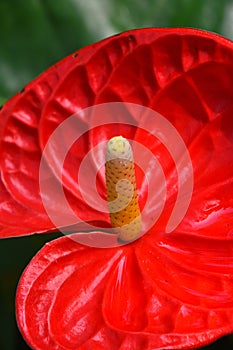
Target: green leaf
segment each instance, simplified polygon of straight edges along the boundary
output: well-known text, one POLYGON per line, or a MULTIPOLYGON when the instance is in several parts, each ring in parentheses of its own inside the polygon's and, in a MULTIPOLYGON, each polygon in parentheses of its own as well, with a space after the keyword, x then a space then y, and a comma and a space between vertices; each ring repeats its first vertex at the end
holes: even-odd
POLYGON ((7 99, 5 98, 0 96, 0 106, 1 106, 5 103, 7 99))

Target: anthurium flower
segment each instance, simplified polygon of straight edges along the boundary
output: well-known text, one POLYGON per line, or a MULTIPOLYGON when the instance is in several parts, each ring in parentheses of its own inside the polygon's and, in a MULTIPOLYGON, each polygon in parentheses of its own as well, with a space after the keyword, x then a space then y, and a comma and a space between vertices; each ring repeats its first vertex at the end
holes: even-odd
MULTIPOLYGON (((200 347, 233 330, 233 89, 233 43, 215 34, 192 29, 141 29, 120 34, 80 50, 49 69, 3 106, 0 121, 0 148, 1 190, 0 226, 1 238, 50 231, 58 229, 53 217, 61 218, 62 231, 68 231, 70 212, 63 204, 58 189, 60 184, 68 204, 78 219, 73 228, 74 233, 50 242, 33 258, 24 272, 18 287, 16 299, 17 322, 24 337, 32 349, 43 350, 86 350, 90 349, 115 350, 187 349, 200 347), (91 172, 96 173, 96 188, 100 199, 107 199, 108 210, 117 196, 112 187, 127 167, 127 178, 132 184, 132 197, 124 208, 125 216, 100 210, 101 201, 93 204, 91 172), (85 115, 85 109, 122 102, 132 121, 125 123, 109 116, 108 123, 97 124, 95 112, 85 115), (177 198, 181 204, 187 203, 187 192, 179 197, 179 185, 190 183, 191 174, 193 178, 191 197, 182 219, 171 231, 167 232, 167 223, 173 213, 177 198), (50 139, 72 115, 83 131, 69 147, 70 140, 79 130, 61 133, 61 145, 70 150, 61 157, 62 147, 58 148, 50 139), (107 157, 105 169, 98 167, 98 159, 105 157, 97 145, 112 140, 116 140, 117 161, 107 157), (193 167, 183 166, 184 152, 175 153, 178 134, 193 167), (81 180, 77 175, 88 154, 88 165, 84 172, 88 186, 83 194, 81 180), (127 163, 121 161, 119 153, 128 146, 127 138, 139 150, 133 154, 129 145, 127 163), (95 246, 95 242, 104 235, 116 243, 104 248, 95 246), (137 228, 132 237, 132 225, 126 232, 119 228, 119 221, 131 226, 131 214, 137 228), (163 170, 166 192, 158 181, 158 162, 163 170), (160 122, 165 120, 171 133, 161 136, 160 122), (47 189, 41 196, 41 163, 44 168, 42 182, 46 179, 47 189), (160 214, 156 202, 165 201, 160 214), (131 106, 137 106, 140 113, 132 114, 131 106), (134 158, 144 162, 144 169, 140 168, 134 158), (151 220, 141 236, 137 233, 151 220), (94 227, 92 231, 87 230, 85 222, 94 227), (145 120, 149 121, 146 128, 141 127, 145 120), (150 116, 143 114, 140 105, 150 116), (158 118, 152 117, 154 111, 158 118)), ((125 201, 128 188, 123 186, 122 195, 125 201)))

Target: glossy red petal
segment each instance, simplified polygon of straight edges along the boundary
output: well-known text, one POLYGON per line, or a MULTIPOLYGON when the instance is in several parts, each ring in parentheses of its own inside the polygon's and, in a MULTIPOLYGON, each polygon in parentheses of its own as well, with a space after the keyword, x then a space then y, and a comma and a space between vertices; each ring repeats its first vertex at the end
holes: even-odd
MULTIPOLYGON (((18 227, 1 225, 0 228, 0 234, 1 238, 7 238, 11 237, 20 236, 27 234, 32 234, 32 229, 28 227, 26 231, 24 227, 18 227)), ((34 234, 34 229, 33 232, 34 234)))
MULTIPOLYGON (((45 210, 41 200, 39 184, 39 169, 41 158, 41 151, 38 133, 40 120, 44 106, 48 98, 52 93, 55 86, 63 76, 66 73, 75 65, 76 57, 76 53, 66 58, 49 69, 36 79, 26 86, 22 92, 16 95, 5 104, 0 112, 0 147, 1 151, 0 162, 0 166, 1 200, 3 205, 0 208, 1 214, 0 223, 3 225, 21 227, 15 235, 16 230, 9 230, 8 236, 25 234, 44 231, 54 228, 54 223, 52 223, 45 210)), ((51 208, 62 215, 66 212, 66 207, 59 208, 59 200, 56 196, 56 180, 52 179, 48 184, 48 193, 47 197, 51 208)), ((68 203, 75 208, 77 202, 71 194, 66 192, 68 203)), ((84 220, 90 220, 93 218, 87 215, 84 220)), ((88 55, 92 52, 92 48, 88 48, 88 55)), ((78 212, 83 211, 82 204, 78 212)), ((83 57, 86 50, 82 49, 83 57)), ((87 205, 84 211, 87 211, 87 205)), ((3 232, 7 232, 6 228, 3 232)))
MULTIPOLYGON (((217 183, 213 185, 207 186, 200 191, 195 191, 189 208, 185 217, 180 225, 177 230, 190 234, 205 236, 211 239, 219 238, 220 239, 229 239, 229 244, 232 244, 233 232, 233 181, 231 178, 230 180, 217 183)), ((192 240, 192 236, 190 236, 190 240, 192 240)))
MULTIPOLYGON (((201 295, 196 294, 205 288, 200 283, 194 299, 191 295, 191 289, 195 281, 185 293, 190 293, 191 299, 182 301, 180 291, 176 297, 176 283, 172 281, 172 287, 164 289, 164 284, 168 284, 174 278, 185 281, 183 273, 179 276, 174 269, 174 264, 169 268, 169 260, 163 256, 163 250, 168 250, 168 256, 172 254, 172 240, 160 244, 156 248, 143 244, 144 250, 141 245, 136 247, 136 256, 132 247, 105 250, 85 247, 78 244, 68 236, 53 241, 46 245, 33 259, 24 272, 18 287, 16 300, 17 312, 17 320, 21 331, 31 347, 40 350, 48 349, 64 350, 68 349, 87 350, 93 347, 104 350, 112 349, 119 350, 131 349, 136 350, 166 349, 188 349, 206 343, 230 331, 232 322, 232 301, 228 300, 228 310, 222 305, 218 306, 200 305, 201 295), (195 302, 198 297, 199 301, 195 302)), ((179 271, 187 271, 186 281, 189 274, 196 275, 181 267, 179 271)), ((194 245, 194 249, 201 249, 198 242, 194 245)), ((181 249, 186 247, 179 244, 178 259, 181 249)), ((186 285, 181 283, 179 287, 185 290, 186 285)), ((222 284, 223 289, 227 293, 226 285, 222 284)))
POLYGON ((46 74, 33 84, 27 87, 12 109, 5 126, 3 136, 1 142, 1 164, 2 178, 8 190, 14 198, 23 204, 37 210, 44 210, 40 200, 38 175, 41 152, 38 137, 38 130, 39 122, 43 106, 50 95, 59 78, 56 70, 51 74, 46 74))
POLYGON ((231 275, 233 272, 233 250, 232 241, 225 239, 221 240, 217 239, 211 239, 195 236, 189 237, 185 234, 177 233, 172 235, 168 235, 156 243, 154 241, 154 248, 156 248, 170 259, 175 261, 179 265, 194 271, 201 271, 207 273, 220 275, 220 280, 225 275, 231 275))
MULTIPOLYGON (((97 97, 105 86, 119 62, 132 50, 134 43, 126 36, 113 38, 112 40, 104 42, 104 44, 97 45, 95 50, 85 61, 81 60, 77 64, 64 78, 59 85, 45 108, 41 122, 40 135, 42 146, 45 146, 52 133, 63 121, 81 110, 93 105, 98 104, 97 97)), ((82 198, 77 183, 77 174, 81 162, 86 154, 96 143, 87 132, 71 147, 64 164, 63 175, 64 185, 75 194, 80 199, 82 198)), ((82 120, 80 116, 80 128, 82 123, 86 124, 87 130, 91 130, 92 120, 82 120)), ((52 149, 50 161, 52 157, 53 162, 56 163, 56 157, 60 157, 56 150, 52 149)), ((64 142, 69 142, 69 135, 64 135, 64 142)), ((110 127, 106 127, 110 131, 107 136, 110 137, 113 132, 110 127)), ((98 129, 94 134, 94 139, 100 135, 98 129)), ((118 132, 122 132, 122 129, 118 130, 114 127, 114 135, 118 132)), ((92 165, 90 162, 90 170, 96 166, 94 160, 92 165)), ((105 194, 105 190, 102 183, 102 189, 101 194, 105 194)), ((96 215, 94 209, 92 215, 96 215)), ((106 137, 101 140, 104 141, 106 137)))
POLYGON ((147 296, 142 282, 142 278, 137 261, 132 251, 129 254, 126 250, 124 258, 121 259, 111 277, 106 289, 105 294, 103 308, 104 315, 108 323, 115 328, 125 331, 137 332, 142 331, 146 328, 148 322, 145 313, 145 309, 147 302, 147 296))
MULTIPOLYGON (((206 181, 207 177, 216 182, 221 179, 210 175, 214 173, 226 178, 232 175, 232 166, 227 167, 227 172, 222 172, 223 165, 232 161, 232 137, 228 141, 227 152, 221 157, 225 144, 225 131, 221 125, 226 125, 225 130, 231 119, 230 114, 232 106, 232 75, 227 73, 231 63, 232 53, 227 46, 230 42, 225 41, 225 47, 221 38, 214 40, 208 35, 195 36, 195 32, 185 33, 178 30, 175 34, 165 30, 163 36, 160 31, 155 31, 153 36, 149 31, 137 32, 132 36, 127 37, 123 35, 108 41, 95 52, 94 56, 85 62, 85 67, 81 66, 75 67, 59 85, 51 100, 46 106, 42 121, 41 136, 44 144, 52 132, 64 119, 80 109, 93 104, 115 101, 124 101, 136 103, 151 107, 167 118, 176 128, 189 147, 193 162, 196 190, 200 192, 201 184, 197 181, 200 176, 206 181), (77 88, 86 95, 78 103, 77 88), (210 170, 203 175, 203 170, 208 162, 210 170), (221 145, 221 149, 216 149, 216 144, 221 145), (92 70, 95 61, 96 71, 92 70), (88 87, 91 93, 85 92, 88 87), (83 81, 89 77, 85 85, 83 81), (211 145, 216 137, 215 144, 211 145)), ((76 165, 80 163, 82 158, 81 149, 85 154, 88 150, 83 146, 89 144, 91 148, 101 141, 108 139, 115 133, 122 134, 139 142, 144 143, 158 158, 167 176, 174 164, 168 153, 161 144, 141 130, 131 130, 126 126, 121 124, 111 128, 106 125, 85 135, 82 142, 72 149, 70 157, 66 159, 64 178, 64 184, 81 198, 76 183, 76 165)), ((138 174, 138 187, 139 197, 142 203, 146 200, 147 188, 142 176, 138 174)), ((100 194, 105 195, 103 174, 98 180, 100 194)), ((172 196, 169 192, 175 188, 168 183, 168 196, 172 196)), ((150 164, 144 172, 151 174, 150 164)), ((54 151, 52 157, 57 157, 54 151)))
MULTIPOLYGON (((207 176, 215 178, 215 182, 232 175, 231 169, 232 157, 232 125, 231 121, 232 99, 232 74, 228 72, 232 62, 232 43, 213 34, 193 30, 171 29, 146 29, 121 34, 85 48, 63 60, 28 85, 22 93, 13 98, 1 112, 2 118, 1 123, 1 175, 5 186, 10 195, 24 206, 44 214, 44 210, 40 195, 38 172, 42 151, 52 131, 72 114, 88 106, 105 102, 120 101, 137 103, 152 108, 160 113, 173 124, 189 148, 193 162, 195 179, 200 181, 196 181, 196 190, 200 191, 207 176), (208 161, 209 167, 204 176, 200 174, 208 161), (220 171, 227 163, 231 165, 224 172, 220 171), (225 139, 228 143, 224 149, 225 139), (224 150, 224 157, 220 156, 224 150), (211 176, 214 172, 216 176, 211 176)), ((85 205, 77 184, 76 175, 83 157, 98 140, 110 138, 113 132, 108 126, 99 131, 87 133, 72 147, 64 165, 63 179, 65 186, 83 203, 81 208, 71 205, 72 209, 77 208, 77 214, 84 213, 82 220, 94 219, 108 221, 108 217, 90 207, 85 205)), ((146 141, 146 145, 158 158, 167 176, 174 165, 163 145, 157 144, 156 140, 143 134, 140 130, 132 130, 123 124, 113 131, 133 138, 138 142, 146 141)), ((142 174, 138 173, 137 177, 140 204, 143 208, 147 196, 147 185, 144 181, 142 174)), ((102 197, 105 197, 103 173, 98 179, 98 189, 102 197)), ((46 159, 51 168, 56 161, 56 152, 52 152, 52 158, 46 159)), ((75 199, 67 192, 68 203, 75 203, 75 199)), ((175 186, 168 186, 168 199, 171 195, 169 191, 175 186)), ((90 129, 92 122, 91 117, 87 124, 90 129)), ((151 173, 150 164, 146 173, 151 173)), ((64 142, 70 141, 64 138, 64 142)))
MULTIPOLYGON (((111 334, 111 331, 103 331, 104 323, 101 314, 101 300, 104 290, 107 276, 109 275, 111 269, 122 254, 121 250, 103 250, 90 249, 80 245, 68 237, 62 237, 62 238, 47 244, 34 258, 25 271, 19 285, 16 299, 18 324, 22 332, 26 339, 33 348, 40 349, 77 349, 87 342, 88 340, 93 338, 93 343, 103 342, 105 332, 111 334)), ((113 334, 113 340, 118 337, 113 334)))
POLYGON ((228 242, 216 240, 217 241, 210 241, 205 238, 192 238, 187 235, 173 234, 168 234, 165 236, 157 237, 143 238, 136 248, 136 253, 138 264, 145 280, 156 290, 153 301, 149 309, 151 313, 149 320, 148 327, 161 327, 165 324, 171 327, 169 331, 173 333, 182 333, 183 331, 187 334, 195 331, 197 338, 199 333, 203 333, 205 329, 214 336, 215 332, 221 330, 222 334, 231 332, 233 328, 232 312, 233 308, 232 297, 233 289, 232 266, 232 245, 228 242), (153 316, 153 312, 158 312, 160 306, 164 313, 168 307, 169 323, 157 317, 153 316))
POLYGON ((10 113, 14 105, 19 98, 20 96, 20 94, 19 93, 14 96, 1 107, 1 111, 0 112, 1 116, 0 121, 0 140, 1 140, 4 130, 5 124, 10 113))
MULTIPOLYGON (((174 259, 170 259, 168 255, 159 253, 152 244, 152 249, 145 255, 145 250, 141 249, 137 249, 138 260, 142 270, 149 279, 152 282, 167 294, 185 303, 196 306, 204 307, 207 309, 213 309, 220 308, 225 309, 228 313, 228 308, 232 308, 232 301, 233 281, 230 267, 229 269, 229 273, 226 274, 226 267, 224 264, 224 260, 220 262, 224 250, 226 258, 231 254, 231 250, 225 251, 222 247, 219 254, 219 257, 215 254, 216 271, 212 272, 210 267, 208 270, 208 274, 205 270, 208 263, 203 264, 203 270, 198 269, 199 265, 193 267, 193 268, 185 266, 186 259, 184 257, 184 264, 181 265, 181 260, 178 259, 179 254, 173 254, 177 257, 174 259), (141 256, 145 256, 143 260, 141 256), (218 269, 219 273, 215 273, 218 269)), ((203 259, 204 254, 211 256, 210 252, 206 248, 206 252, 203 249, 202 256, 203 259)), ((187 244, 187 255, 189 252, 187 244)), ((202 247, 206 247, 204 243, 202 247)), ((214 260, 213 255, 211 260, 214 260)))
MULTIPOLYGON (((81 220, 102 220, 107 227, 109 223, 108 215, 87 205, 84 201, 77 178, 77 172, 86 154, 101 141, 108 139, 116 133, 133 139, 148 148, 162 165, 167 186, 166 195, 156 185, 156 162, 146 158, 145 176, 136 168, 140 205, 143 209, 148 196, 148 181, 154 185, 152 193, 153 204, 146 214, 153 220, 161 192, 166 199, 164 210, 158 222, 139 240, 126 247, 105 250, 84 247, 66 238, 50 243, 35 257, 26 270, 19 285, 17 296, 17 316, 21 331, 31 346, 38 350, 53 349, 118 349, 122 350, 181 349, 194 348, 233 331, 232 225, 233 133, 232 113, 233 109, 233 76, 232 71, 233 43, 214 34, 188 29, 144 29, 125 33, 105 40, 80 51, 78 57, 71 56, 33 82, 3 112, 3 121, 0 125, 1 141, 1 172, 3 200, 3 217, 1 225, 12 225, 11 232, 15 233, 15 224, 9 219, 15 205, 15 220, 25 212, 33 217, 32 226, 46 227, 43 208, 39 191, 39 169, 41 154, 54 130, 72 115, 86 107, 107 102, 130 102, 149 107, 158 112, 178 131, 190 153, 194 172, 194 190, 190 206, 183 220, 175 231, 167 234, 165 228, 177 197, 179 176, 184 184, 188 176, 185 170, 180 175, 176 167, 177 163, 161 141, 140 127, 139 118, 133 127, 115 121, 87 132, 72 146, 64 162, 64 170, 60 180, 59 171, 60 150, 53 146, 44 158, 53 181, 46 194, 55 213, 69 216, 68 211, 63 213, 59 195, 52 186, 57 180, 62 182, 67 200, 76 215, 82 215, 81 220)), ((97 178, 97 188, 101 196, 105 198, 104 168, 101 168, 97 178)), ((79 126, 91 129, 95 122, 95 117, 86 118, 79 114, 79 126)), ((94 157, 90 158, 90 172, 95 171, 98 165, 94 157)), ((71 134, 63 134, 61 140, 65 145, 69 144, 71 134)), ((183 161, 182 151, 178 156, 178 161, 183 161)), ((92 191, 87 188, 87 196, 92 197, 92 191)), ((86 179, 90 182, 90 174, 86 171, 86 179)), ((28 219, 25 215, 25 234, 28 219)), ((6 235, 4 226, 0 230, 6 235)), ((155 127, 151 120, 151 130, 155 127)))
POLYGON ((6 189, 3 183, 2 184, 0 180, 0 186, 1 208, 1 219, 0 221, 2 225, 8 226, 8 236, 20 235, 25 232, 26 233, 32 233, 38 230, 44 231, 53 226, 52 222, 49 219, 46 215, 23 206, 14 200, 6 189), (18 226, 18 234, 13 233, 18 226), (40 226, 38 228, 38 222, 40 222, 40 226), (15 227, 12 232, 11 227, 15 227))

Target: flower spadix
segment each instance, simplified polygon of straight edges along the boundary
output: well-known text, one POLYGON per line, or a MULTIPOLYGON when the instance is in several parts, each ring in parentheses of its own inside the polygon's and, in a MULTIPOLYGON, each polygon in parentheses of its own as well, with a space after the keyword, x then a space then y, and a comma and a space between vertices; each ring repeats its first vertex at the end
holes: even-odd
POLYGON ((106 187, 108 206, 112 226, 119 235, 119 239, 123 241, 130 241, 135 239, 140 235, 142 225, 140 209, 139 207, 137 194, 133 154, 132 149, 128 140, 121 136, 115 136, 108 141, 106 152, 106 162, 105 166, 106 172, 106 187))

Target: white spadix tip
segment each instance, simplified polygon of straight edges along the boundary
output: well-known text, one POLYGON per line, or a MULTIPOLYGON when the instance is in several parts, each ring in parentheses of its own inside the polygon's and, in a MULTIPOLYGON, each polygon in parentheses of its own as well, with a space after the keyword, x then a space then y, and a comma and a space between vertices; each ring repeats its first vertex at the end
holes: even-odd
POLYGON ((111 160, 120 158, 123 159, 130 161, 133 161, 133 156, 132 149, 128 140, 121 136, 115 136, 108 141, 106 152, 106 161, 110 161, 111 160))

